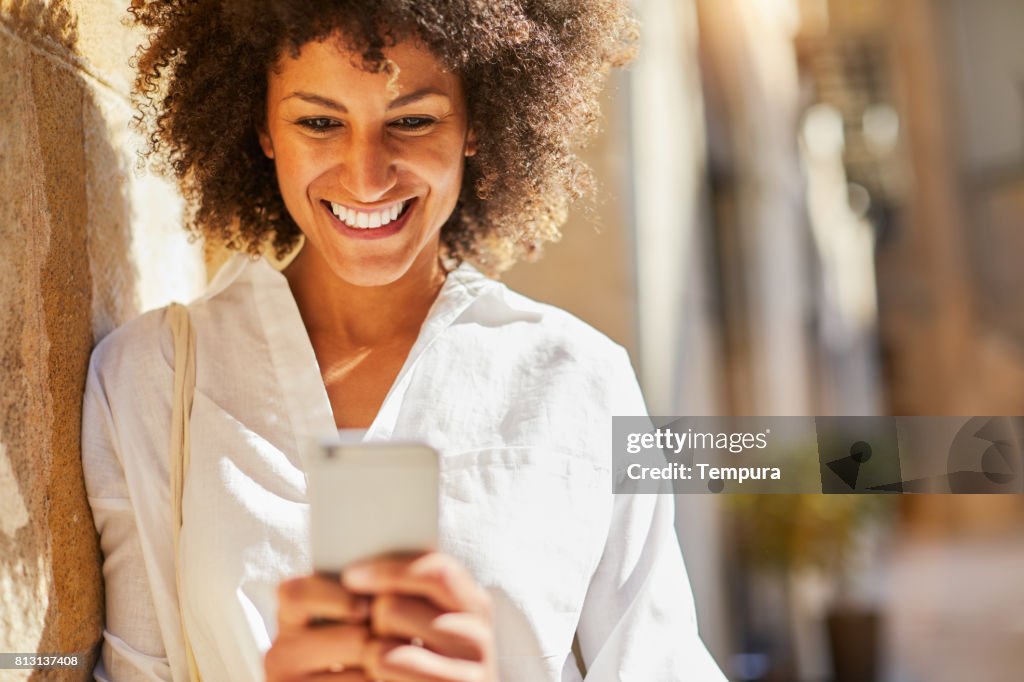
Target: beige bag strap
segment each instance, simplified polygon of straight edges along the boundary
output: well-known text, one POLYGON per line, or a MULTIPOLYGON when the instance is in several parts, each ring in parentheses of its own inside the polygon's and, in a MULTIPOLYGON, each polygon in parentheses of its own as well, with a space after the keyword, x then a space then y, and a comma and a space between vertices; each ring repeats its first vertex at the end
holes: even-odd
POLYGON ((201 682, 200 677, 186 628, 182 609, 181 588, 181 575, 179 561, 179 539, 182 522, 182 496, 185 477, 189 466, 190 448, 189 425, 195 385, 195 340, 187 307, 178 303, 171 303, 167 312, 172 331, 174 343, 174 392, 173 396, 170 453, 170 478, 172 505, 172 531, 175 567, 175 576, 181 625, 190 682, 201 682))
POLYGON ((574 657, 576 665, 582 677, 586 678, 587 672, 587 667, 582 654, 578 631, 574 636, 572 644, 572 653, 574 657))

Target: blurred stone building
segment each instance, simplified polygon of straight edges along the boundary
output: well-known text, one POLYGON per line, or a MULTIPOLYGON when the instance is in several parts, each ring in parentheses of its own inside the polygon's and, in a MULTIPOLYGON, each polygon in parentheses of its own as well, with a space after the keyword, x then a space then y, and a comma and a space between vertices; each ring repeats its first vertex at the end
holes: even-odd
MULTIPOLYGON (((712 287, 718 294, 725 409, 738 414, 761 413, 939 415, 1020 414, 1024 404, 1024 351, 1020 333, 1024 214, 1024 60, 1018 38, 1024 31, 1024 5, 1014 0, 802 0, 698 1, 709 145, 709 222, 716 255, 712 287)), ((1014 610, 1024 599, 1011 576, 1013 563, 1024 559, 1024 504, 1018 495, 904 495, 899 501, 900 521, 889 530, 885 554, 871 555, 863 583, 884 616, 885 680, 957 680, 980 674, 986 679, 1015 680, 1022 662, 1014 610), (994 625, 983 624, 983 613, 994 614, 994 625)), ((744 679, 824 679, 830 671, 823 637, 809 621, 820 618, 825 604, 813 581, 802 581, 780 621, 790 627, 797 664, 775 678, 747 666, 744 679)), ((935 448, 949 447, 942 434, 936 434, 935 448)), ((755 599, 754 608, 769 608, 770 600, 755 599)))

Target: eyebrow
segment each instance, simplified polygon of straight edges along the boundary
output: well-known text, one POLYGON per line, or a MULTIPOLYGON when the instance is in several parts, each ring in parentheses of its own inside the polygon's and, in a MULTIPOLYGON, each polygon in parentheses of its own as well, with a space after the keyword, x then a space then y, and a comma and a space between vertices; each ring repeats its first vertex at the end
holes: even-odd
MULTIPOLYGON (((297 98, 310 103, 322 106, 343 113, 347 113, 347 109, 343 104, 327 97, 313 93, 301 91, 295 91, 280 100, 282 101, 292 98, 297 98)), ((430 96, 439 96, 450 99, 448 94, 436 88, 426 87, 397 98, 388 104, 388 110, 408 105, 430 96)))

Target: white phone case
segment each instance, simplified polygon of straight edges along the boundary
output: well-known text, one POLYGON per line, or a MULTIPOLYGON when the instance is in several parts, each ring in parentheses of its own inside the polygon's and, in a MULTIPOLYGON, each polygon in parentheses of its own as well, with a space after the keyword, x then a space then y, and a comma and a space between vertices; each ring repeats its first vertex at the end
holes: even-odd
POLYGON ((354 561, 385 553, 419 551, 436 549, 438 540, 438 454, 431 447, 417 443, 379 442, 319 445, 312 453, 308 474, 313 569, 320 572, 337 573, 354 561))

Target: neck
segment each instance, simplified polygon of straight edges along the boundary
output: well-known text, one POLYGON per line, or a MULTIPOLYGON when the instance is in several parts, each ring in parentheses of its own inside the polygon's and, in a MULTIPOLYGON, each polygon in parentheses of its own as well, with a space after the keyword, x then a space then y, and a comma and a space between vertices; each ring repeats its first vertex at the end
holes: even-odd
POLYGON ((446 274, 435 253, 426 249, 401 278, 387 285, 367 287, 354 285, 338 277, 314 247, 308 242, 291 263, 282 271, 287 279, 310 338, 328 338, 335 349, 349 349, 373 347, 403 338, 415 337, 444 282, 446 274))

